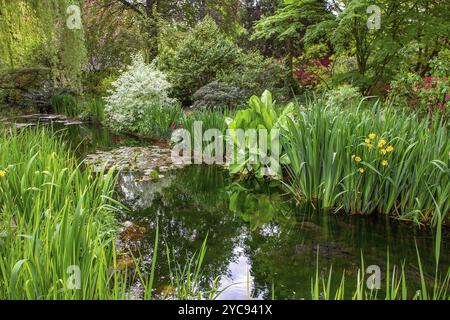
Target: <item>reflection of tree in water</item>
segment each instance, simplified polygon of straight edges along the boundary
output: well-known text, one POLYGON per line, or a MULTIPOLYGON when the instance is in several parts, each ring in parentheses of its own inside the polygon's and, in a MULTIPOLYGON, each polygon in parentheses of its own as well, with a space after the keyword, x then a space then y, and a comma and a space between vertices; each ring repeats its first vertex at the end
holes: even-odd
POLYGON ((150 266, 157 219, 159 224, 160 246, 157 267, 157 278, 162 280, 160 284, 168 284, 170 280, 160 278, 169 275, 168 267, 165 249, 166 244, 173 249, 177 262, 183 266, 187 256, 192 256, 201 246, 208 235, 207 248, 202 275, 204 276, 203 283, 204 288, 213 281, 216 276, 226 274, 228 265, 233 258, 233 249, 239 239, 242 222, 234 217, 228 210, 227 194, 223 191, 223 187, 228 183, 225 174, 220 170, 210 167, 191 167, 175 173, 171 185, 163 189, 154 199, 151 208, 133 214, 132 220, 137 224, 145 227, 149 230, 147 240, 143 245, 142 250, 148 269, 150 266))
MULTIPOLYGON (((247 256, 251 258, 252 268, 252 273, 255 283, 255 294, 267 299, 271 299, 271 287, 273 282, 277 299, 294 298, 310 298, 311 278, 315 275, 317 257, 319 258, 319 273, 326 278, 332 265, 333 275, 331 286, 334 291, 338 286, 344 272, 345 274, 347 292, 348 296, 356 286, 356 274, 361 265, 361 252, 363 253, 365 266, 376 264, 381 267, 383 284, 387 258, 387 250, 389 246, 391 269, 395 263, 398 268, 406 258, 407 281, 411 292, 420 287, 418 274, 414 267, 417 263, 415 244, 416 239, 420 251, 423 265, 426 270, 433 271, 434 266, 433 249, 433 242, 428 235, 417 238, 412 235, 409 226, 401 225, 393 225, 390 220, 383 224, 380 218, 368 217, 358 217, 334 216, 327 213, 315 211, 307 208, 293 209, 291 216, 276 215, 273 221, 253 230, 245 246, 247 256), (319 255, 317 256, 317 249, 319 245, 319 255)), ((441 261, 443 267, 448 266, 448 257, 441 261)))

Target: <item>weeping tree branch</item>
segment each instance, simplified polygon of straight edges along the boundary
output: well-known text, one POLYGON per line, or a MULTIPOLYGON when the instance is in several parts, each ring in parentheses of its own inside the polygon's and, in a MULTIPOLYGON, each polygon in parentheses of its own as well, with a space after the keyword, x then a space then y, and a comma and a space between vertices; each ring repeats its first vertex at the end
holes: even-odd
POLYGON ((114 3, 118 3, 125 7, 127 9, 128 9, 132 10, 140 15, 142 15, 144 14, 142 10, 140 8, 146 9, 144 5, 144 4, 131 0, 133 1, 121 0, 111 0, 104 6, 107 7, 113 5, 114 3))

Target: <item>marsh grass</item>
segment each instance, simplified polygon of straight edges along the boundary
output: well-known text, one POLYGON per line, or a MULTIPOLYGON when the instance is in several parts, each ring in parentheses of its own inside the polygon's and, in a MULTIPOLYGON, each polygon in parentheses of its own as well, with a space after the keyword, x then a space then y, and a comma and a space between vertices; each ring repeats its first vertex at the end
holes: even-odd
POLYGON ((371 108, 351 108, 347 110, 327 107, 321 99, 311 100, 304 108, 298 108, 283 134, 283 147, 290 159, 288 190, 300 201, 307 201, 324 208, 342 209, 346 212, 354 214, 367 214, 378 212, 400 219, 414 221, 418 223, 431 223, 435 226, 446 219, 447 214, 450 210, 450 173, 449 160, 450 148, 447 124, 443 120, 436 117, 419 120, 413 115, 406 115, 391 108, 377 103, 371 108), (436 208, 440 209, 441 215, 436 215, 436 208), (371 134, 376 135, 375 139, 368 139, 371 134), (394 149, 387 149, 390 145, 394 149))
POLYGON ((361 253, 361 267, 358 269, 356 277, 356 286, 353 288, 348 288, 348 282, 345 277, 345 272, 344 270, 338 287, 334 291, 331 287, 332 279, 334 277, 332 265, 327 275, 322 275, 319 270, 319 246, 317 249, 316 271, 314 276, 311 280, 311 299, 316 300, 322 299, 327 300, 343 300, 349 298, 346 294, 346 290, 350 292, 350 297, 352 300, 375 300, 379 299, 390 300, 450 300, 450 267, 445 265, 442 273, 440 270, 440 263, 442 236, 442 219, 440 219, 441 213, 436 201, 436 214, 438 217, 434 242, 435 267, 433 279, 431 281, 425 276, 426 272, 423 267, 419 250, 416 243, 417 264, 419 273, 420 287, 411 288, 408 282, 405 266, 407 261, 403 261, 400 266, 392 265, 388 247, 387 252, 385 275, 385 282, 382 290, 372 289, 367 288, 365 276, 365 263, 363 253, 361 253))
MULTIPOLYGON (((133 254, 126 252, 118 252, 116 245, 118 225, 115 216, 118 210, 127 210, 113 198, 116 175, 113 170, 94 174, 90 168, 81 168, 61 135, 54 135, 47 129, 4 131, 0 135, 0 299, 17 299, 21 300, 42 299, 56 300, 89 299, 130 299, 130 285, 139 278, 144 286, 143 298, 152 300, 159 240, 158 231, 155 237, 151 269, 146 271, 141 257, 132 257, 134 267, 120 267, 120 254, 133 254), (79 282, 72 276, 79 270, 79 282)), ((199 286, 206 248, 206 239, 199 252, 185 261, 177 261, 174 256, 168 256, 172 274, 172 286, 177 286, 175 299, 193 299, 200 295, 199 286)), ((205 298, 213 298, 214 292, 213 288, 205 298)))
POLYGON ((156 138, 170 138, 172 131, 179 125, 182 114, 182 110, 180 106, 176 105, 170 106, 156 106, 150 107, 145 109, 144 114, 142 119, 139 123, 136 130, 140 133, 149 136, 156 138))
POLYGON ((84 120, 100 123, 105 120, 105 111, 104 113, 105 104, 101 98, 81 97, 77 97, 67 94, 53 96, 51 101, 52 111, 58 114, 66 115, 67 117, 74 118, 81 118, 84 120))
POLYGON ((0 250, 0 298, 5 299, 96 299, 117 298, 118 291, 113 289, 119 273, 110 271, 114 269, 116 221, 113 216, 120 205, 113 199, 115 176, 112 171, 95 175, 89 170, 81 170, 75 159, 62 140, 45 131, 23 131, 11 133, 2 132, 0 136, 0 167, 5 173, 0 180, 0 223, 2 231, 0 250), (80 290, 70 290, 72 265, 80 270, 80 290))

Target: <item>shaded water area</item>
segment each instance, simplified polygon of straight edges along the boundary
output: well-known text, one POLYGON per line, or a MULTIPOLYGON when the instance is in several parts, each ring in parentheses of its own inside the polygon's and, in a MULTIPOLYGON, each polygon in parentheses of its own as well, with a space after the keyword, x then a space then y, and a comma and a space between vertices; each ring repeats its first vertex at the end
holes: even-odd
MULTIPOLYGON (((382 291, 385 285, 387 253, 388 247, 391 266, 405 264, 409 293, 412 297, 420 282, 416 251, 417 244, 426 274, 432 279, 435 266, 433 233, 429 230, 421 230, 409 224, 396 222, 381 216, 359 216, 337 215, 306 206, 302 207, 296 206, 277 183, 239 182, 233 181, 225 170, 214 166, 191 166, 186 168, 167 172, 163 178, 149 181, 142 178, 142 172, 123 173, 119 180, 118 191, 120 198, 131 210, 120 217, 123 221, 130 221, 146 230, 138 250, 149 270, 153 253, 156 226, 159 225, 160 248, 157 262, 155 292, 160 295, 170 287, 170 276, 165 247, 173 248, 176 260, 181 264, 198 250, 207 236, 207 251, 204 262, 202 287, 206 290, 218 275, 220 288, 227 288, 218 298, 225 299, 291 299, 310 298, 311 280, 315 275, 318 259, 319 273, 327 277, 331 265, 333 270, 332 287, 337 288, 344 273, 348 295, 356 286, 356 275, 361 265, 361 252, 364 256, 364 266, 378 265, 382 273, 382 291)), ((97 125, 54 123, 53 127, 58 133, 62 131, 81 159, 98 150, 109 150, 124 146, 144 146, 152 143, 123 135, 116 135, 97 125)), ((441 248, 441 266, 445 271, 450 262, 449 249, 449 232, 444 232, 441 248)))

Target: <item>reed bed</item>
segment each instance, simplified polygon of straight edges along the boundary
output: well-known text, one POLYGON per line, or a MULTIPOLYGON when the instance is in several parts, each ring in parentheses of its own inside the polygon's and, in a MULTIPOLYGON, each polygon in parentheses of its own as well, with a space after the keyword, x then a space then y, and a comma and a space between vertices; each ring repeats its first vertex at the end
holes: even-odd
POLYGON ((283 133, 283 147, 290 160, 287 188, 298 201, 308 201, 323 208, 332 208, 352 214, 370 214, 376 212, 415 222, 437 225, 439 219, 444 222, 450 209, 450 147, 447 123, 437 117, 419 120, 415 115, 403 113, 378 103, 371 107, 363 107, 344 109, 327 107, 321 99, 311 101, 304 107, 298 108, 283 133), (443 215, 436 215, 436 207, 441 211, 443 215))
MULTIPOLYGON (((115 217, 118 210, 127 210, 113 198, 116 175, 113 170, 94 174, 90 168, 81 168, 61 136, 44 129, 35 130, 7 131, 0 132, 0 299, 39 300, 55 300, 130 299, 130 285, 138 279, 145 285, 141 299, 152 299, 156 264, 156 255, 159 239, 156 235, 151 269, 146 271, 141 257, 132 257, 134 267, 124 267, 115 243, 118 236, 118 223, 115 217)), ((176 267, 174 285, 178 286, 176 300, 197 297, 206 245, 206 241, 197 256, 186 257, 186 261, 175 261, 172 256, 167 257, 170 264, 176 267)), ((129 251, 123 254, 132 255, 129 251)))

